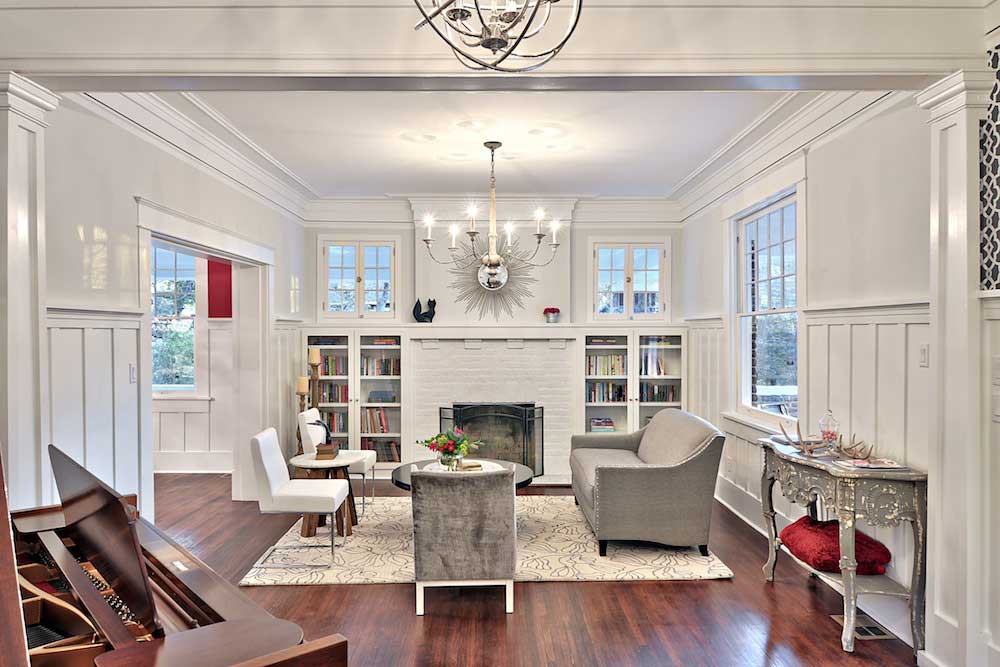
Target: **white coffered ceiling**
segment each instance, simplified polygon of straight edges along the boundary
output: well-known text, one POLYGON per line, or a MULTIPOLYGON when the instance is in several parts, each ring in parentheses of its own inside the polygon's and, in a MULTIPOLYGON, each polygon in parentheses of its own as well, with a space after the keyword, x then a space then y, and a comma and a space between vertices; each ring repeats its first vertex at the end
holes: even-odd
POLYGON ((778 92, 549 92, 545 93, 393 92, 215 92, 190 95, 164 94, 166 101, 203 124, 255 161, 263 162, 268 156, 302 182, 318 197, 347 197, 414 194, 460 195, 483 192, 487 186, 489 153, 481 143, 494 139, 504 142, 497 161, 498 188, 502 194, 624 196, 665 196, 708 159, 756 123, 786 97, 778 92))

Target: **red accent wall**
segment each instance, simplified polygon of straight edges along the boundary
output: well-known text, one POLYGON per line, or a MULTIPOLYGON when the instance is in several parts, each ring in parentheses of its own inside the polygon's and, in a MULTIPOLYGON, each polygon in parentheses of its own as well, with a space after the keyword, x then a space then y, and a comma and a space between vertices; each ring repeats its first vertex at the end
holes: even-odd
POLYGON ((207 262, 208 300, 208 318, 232 318, 232 267, 229 262, 209 258, 207 262))

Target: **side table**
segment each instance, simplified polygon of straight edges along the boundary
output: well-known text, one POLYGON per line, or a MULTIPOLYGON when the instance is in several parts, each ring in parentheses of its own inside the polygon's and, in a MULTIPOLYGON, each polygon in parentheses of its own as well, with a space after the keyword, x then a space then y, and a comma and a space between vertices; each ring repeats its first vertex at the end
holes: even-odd
MULTIPOLYGON (((348 472, 348 467, 362 459, 363 453, 350 450, 341 450, 336 458, 328 460, 316 460, 316 453, 302 454, 290 458, 291 465, 302 470, 311 478, 320 478, 343 479, 348 482, 349 493, 346 503, 346 522, 337 514, 337 524, 336 528, 338 535, 349 536, 353 534, 353 526, 358 524, 358 519, 353 490, 348 472)), ((317 527, 325 522, 325 516, 311 514, 303 516, 301 531, 301 537, 315 537, 317 527)))
POLYGON ((858 594, 878 594, 905 598, 909 606, 914 652, 924 648, 925 592, 926 576, 927 474, 913 470, 878 470, 852 469, 837 464, 830 458, 807 457, 794 448, 767 438, 758 441, 765 452, 761 483, 761 497, 769 544, 768 560, 763 569, 766 581, 772 581, 779 550, 784 551, 798 563, 820 578, 843 591, 844 607, 843 651, 853 652, 857 602, 858 594), (816 519, 816 501, 822 497, 826 507, 834 509, 839 521, 840 575, 817 571, 795 558, 780 542, 777 532, 772 494, 775 481, 780 483, 782 495, 790 501, 808 507, 810 515, 816 519), (884 575, 866 576, 856 574, 855 543, 855 525, 860 518, 872 526, 894 527, 905 521, 911 522, 914 544, 914 559, 909 588, 884 575))

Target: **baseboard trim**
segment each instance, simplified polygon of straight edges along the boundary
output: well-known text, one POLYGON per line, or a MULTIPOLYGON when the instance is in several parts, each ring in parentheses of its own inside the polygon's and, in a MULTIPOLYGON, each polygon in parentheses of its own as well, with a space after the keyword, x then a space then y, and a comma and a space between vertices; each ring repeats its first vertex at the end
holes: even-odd
POLYGON ((233 452, 167 452, 154 452, 154 473, 220 473, 231 474, 233 466, 233 452))

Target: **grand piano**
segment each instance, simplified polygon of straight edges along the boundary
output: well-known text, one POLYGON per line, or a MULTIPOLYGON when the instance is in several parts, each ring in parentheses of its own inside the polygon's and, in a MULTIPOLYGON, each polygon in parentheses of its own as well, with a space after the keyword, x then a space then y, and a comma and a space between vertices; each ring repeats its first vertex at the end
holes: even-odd
POLYGON ((298 625, 273 617, 199 560, 137 514, 135 496, 121 496, 56 447, 48 447, 62 505, 9 513, 0 463, 0 663, 6 667, 230 667, 338 667, 347 665, 347 640, 338 634, 305 643, 298 625))

